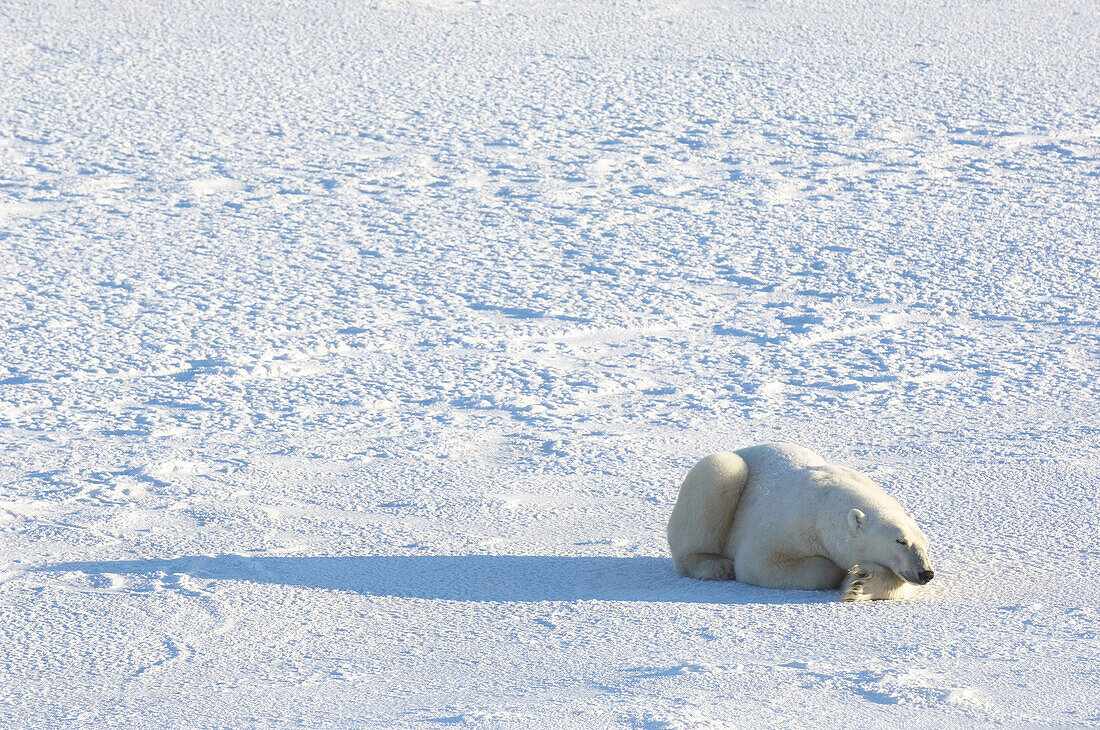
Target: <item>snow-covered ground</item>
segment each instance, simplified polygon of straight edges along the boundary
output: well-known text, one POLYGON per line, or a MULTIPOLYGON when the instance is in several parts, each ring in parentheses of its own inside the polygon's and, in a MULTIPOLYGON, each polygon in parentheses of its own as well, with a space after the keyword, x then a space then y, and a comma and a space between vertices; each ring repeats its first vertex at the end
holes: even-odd
POLYGON ((484 726, 489 727, 1100 726, 1100 5, 1092 1, 696 0, 294 1, 6 0, 0 6, 0 719, 4 727, 484 726), (682 475, 704 453, 778 439, 800 442, 872 475, 915 512, 931 540, 937 576, 916 601, 850 605, 825 592, 791 592, 678 578, 667 557, 664 529, 682 475))

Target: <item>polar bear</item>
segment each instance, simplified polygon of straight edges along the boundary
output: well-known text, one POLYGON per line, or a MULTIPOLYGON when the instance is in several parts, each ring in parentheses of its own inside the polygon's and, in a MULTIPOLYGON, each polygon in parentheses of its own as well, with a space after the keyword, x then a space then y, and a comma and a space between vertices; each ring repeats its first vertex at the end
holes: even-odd
POLYGON ((925 585, 934 575, 927 553, 928 541, 909 513, 872 480, 851 468, 827 464, 817 453, 793 444, 765 444, 730 452, 719 452, 703 458, 687 473, 668 524, 668 539, 674 565, 680 574, 698 579, 737 580, 765 587, 807 590, 841 588, 843 601, 906 598, 912 584, 925 585))

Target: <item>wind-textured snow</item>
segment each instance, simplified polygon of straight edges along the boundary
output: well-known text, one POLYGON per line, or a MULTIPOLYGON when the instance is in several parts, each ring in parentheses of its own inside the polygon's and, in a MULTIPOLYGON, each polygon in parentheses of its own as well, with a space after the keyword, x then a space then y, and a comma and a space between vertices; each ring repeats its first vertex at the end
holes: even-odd
POLYGON ((623 0, 462 2, 7 0, 0 5, 0 701, 3 727, 826 727, 1100 726, 1100 5, 1089 0, 984 2, 623 0), (682 476, 705 453, 773 440, 797 441, 873 476, 915 513, 930 538, 937 576, 916 601, 849 605, 832 592, 780 591, 677 577, 663 532, 682 476))

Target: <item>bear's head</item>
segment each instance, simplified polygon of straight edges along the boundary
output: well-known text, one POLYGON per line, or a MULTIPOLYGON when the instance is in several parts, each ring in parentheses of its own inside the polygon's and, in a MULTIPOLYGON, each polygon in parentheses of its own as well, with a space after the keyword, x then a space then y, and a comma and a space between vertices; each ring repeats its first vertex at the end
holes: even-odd
POLYGON ((869 515, 856 507, 848 512, 848 526, 853 550, 865 560, 876 562, 890 569, 908 582, 923 585, 932 580, 934 574, 927 554, 928 540, 910 515, 904 512, 872 510, 869 515))

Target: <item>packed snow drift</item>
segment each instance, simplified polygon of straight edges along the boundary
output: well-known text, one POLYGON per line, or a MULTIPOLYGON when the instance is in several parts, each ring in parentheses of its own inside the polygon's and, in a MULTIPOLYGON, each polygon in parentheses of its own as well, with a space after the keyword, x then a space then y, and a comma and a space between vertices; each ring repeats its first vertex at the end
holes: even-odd
POLYGON ((924 3, 860 0, 415 0, 278 1, 13 0, 0 4, 0 719, 4 727, 827 727, 1096 726, 1100 720, 1100 5, 1086 0, 924 3), (914 513, 929 539, 937 577, 908 600, 845 605, 834 591, 788 591, 677 576, 664 531, 685 472, 704 454, 781 439, 867 473, 914 513))

